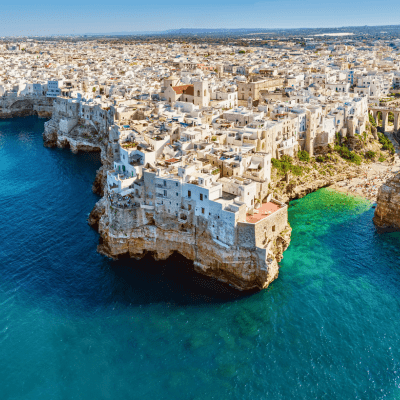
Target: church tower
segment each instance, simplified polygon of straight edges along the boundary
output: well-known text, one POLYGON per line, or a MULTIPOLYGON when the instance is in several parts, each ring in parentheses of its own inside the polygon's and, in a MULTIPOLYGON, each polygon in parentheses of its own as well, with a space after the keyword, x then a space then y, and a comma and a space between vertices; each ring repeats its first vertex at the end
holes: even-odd
POLYGON ((198 82, 194 82, 194 104, 201 107, 208 107, 209 105, 210 99, 210 95, 208 87, 208 81, 196 81, 198 82))

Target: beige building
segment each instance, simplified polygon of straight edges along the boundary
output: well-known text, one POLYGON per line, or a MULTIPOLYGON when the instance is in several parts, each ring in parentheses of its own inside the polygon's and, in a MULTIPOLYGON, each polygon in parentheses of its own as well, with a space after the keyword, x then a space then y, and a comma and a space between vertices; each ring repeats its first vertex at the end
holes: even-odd
POLYGON ((283 86, 284 82, 284 78, 273 78, 269 79, 264 79, 252 82, 244 83, 238 82, 238 99, 247 101, 250 96, 254 100, 260 100, 260 91, 272 91, 283 86))

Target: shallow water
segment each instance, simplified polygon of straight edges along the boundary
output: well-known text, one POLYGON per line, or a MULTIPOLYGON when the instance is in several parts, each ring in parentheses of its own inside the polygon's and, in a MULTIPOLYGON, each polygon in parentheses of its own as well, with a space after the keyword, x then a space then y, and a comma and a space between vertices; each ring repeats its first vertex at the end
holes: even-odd
POLYGON ((284 254, 279 277, 266 291, 244 296, 222 285, 190 272, 191 264, 178 256, 165 262, 124 260, 113 262, 95 253, 99 235, 87 225, 86 219, 98 197, 91 192, 91 186, 100 163, 98 155, 81 153, 74 155, 70 151, 42 147, 43 119, 29 117, 0 121, 0 399, 267 399, 337 399, 396 399, 400 397, 400 301, 400 237, 399 233, 377 234, 372 223, 373 210, 368 202, 324 189, 291 203, 289 217, 293 232, 291 245, 284 254))

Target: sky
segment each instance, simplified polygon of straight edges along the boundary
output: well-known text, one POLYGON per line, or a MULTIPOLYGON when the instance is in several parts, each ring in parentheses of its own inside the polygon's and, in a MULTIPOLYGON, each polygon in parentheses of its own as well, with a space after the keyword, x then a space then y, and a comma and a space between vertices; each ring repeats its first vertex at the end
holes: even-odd
POLYGON ((400 25, 400 0, 336 0, 328 2, 321 0, 263 0, 259 1, 221 0, 186 1, 180 0, 146 0, 142 1, 132 0, 70 0, 66 1, 42 0, 11 0, 2 2, 0 12, 0 36, 71 34, 125 32, 156 31, 185 28, 307 28, 376 25, 400 25))

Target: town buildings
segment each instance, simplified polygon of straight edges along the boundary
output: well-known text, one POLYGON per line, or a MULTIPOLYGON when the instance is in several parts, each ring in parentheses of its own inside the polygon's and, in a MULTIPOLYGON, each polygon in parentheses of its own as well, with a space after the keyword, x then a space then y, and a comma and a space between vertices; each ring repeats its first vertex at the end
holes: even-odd
POLYGON ((108 142, 107 156, 111 166, 106 173, 105 193, 110 202, 152 212, 153 218, 161 225, 184 229, 187 224, 206 230, 212 239, 221 246, 229 247, 243 243, 263 250, 287 226, 281 212, 286 206, 272 196, 269 187, 273 159, 279 159, 284 155, 295 156, 299 150, 306 150, 312 155, 334 142, 337 134, 343 137, 360 135, 365 131, 368 120, 368 104, 378 102, 400 85, 400 58, 393 49, 378 42, 370 49, 330 44, 318 49, 311 41, 302 47, 296 44, 272 47, 239 47, 232 45, 207 45, 203 48, 189 43, 125 43, 121 45, 100 40, 82 41, 38 41, 10 44, 0 49, 0 102, 2 109, 11 108, 19 101, 31 101, 43 97, 53 101, 53 118, 46 124, 62 136, 72 138, 82 134, 108 142), (254 237, 243 235, 250 227, 257 233, 254 237))

